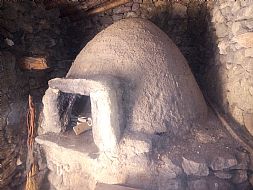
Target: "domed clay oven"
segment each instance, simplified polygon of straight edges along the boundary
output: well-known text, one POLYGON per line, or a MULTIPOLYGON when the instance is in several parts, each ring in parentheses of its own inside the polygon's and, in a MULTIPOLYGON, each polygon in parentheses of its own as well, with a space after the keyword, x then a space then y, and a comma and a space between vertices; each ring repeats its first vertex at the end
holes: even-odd
MULTIPOLYGON (((166 132, 171 133, 179 137, 186 133, 191 126, 205 119, 207 112, 207 107, 201 92, 185 59, 171 39, 157 27, 149 21, 141 19, 126 19, 115 23, 104 30, 97 35, 86 45, 76 58, 67 75, 66 78, 57 78, 49 81, 49 87, 43 99, 44 107, 43 113, 44 117, 42 127, 44 134, 52 132, 57 134, 65 130, 66 121, 67 109, 75 109, 70 105, 72 95, 84 96, 90 98, 91 105, 92 131, 94 142, 101 152, 110 152, 116 149, 125 138, 126 134, 139 134, 134 136, 135 141, 141 140, 143 134, 149 140, 145 141, 151 143, 152 135, 166 132)), ((101 169, 98 173, 94 173, 94 178, 98 178, 101 169)), ((134 147, 138 149, 139 144, 134 142, 134 147)), ((112 164, 109 170, 113 173, 112 164)), ((111 178, 116 175, 110 174, 111 178)), ((152 145, 148 147, 151 149, 152 145)))

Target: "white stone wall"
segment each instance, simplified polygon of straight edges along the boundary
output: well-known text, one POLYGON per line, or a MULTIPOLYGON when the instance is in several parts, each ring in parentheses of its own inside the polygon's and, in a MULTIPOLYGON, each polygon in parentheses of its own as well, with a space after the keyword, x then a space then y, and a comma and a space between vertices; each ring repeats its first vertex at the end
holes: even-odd
POLYGON ((210 87, 209 92, 216 100, 217 103, 238 123, 246 127, 251 134, 253 134, 253 0, 219 0, 214 3, 213 8, 210 13, 212 18, 212 24, 214 31, 214 41, 216 41, 215 47, 217 47, 215 59, 210 62, 211 66, 208 71, 208 83, 210 87))

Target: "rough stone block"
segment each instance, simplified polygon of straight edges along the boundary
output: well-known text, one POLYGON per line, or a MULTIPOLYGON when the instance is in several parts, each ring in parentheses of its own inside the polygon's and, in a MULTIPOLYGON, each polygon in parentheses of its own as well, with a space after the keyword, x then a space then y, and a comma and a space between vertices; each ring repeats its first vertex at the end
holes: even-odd
POLYGON ((233 157, 226 158, 224 157, 218 157, 216 158, 212 161, 212 162, 210 166, 213 170, 222 170, 227 169, 234 166, 238 164, 237 160, 233 157))
POLYGON ((237 43, 242 47, 248 48, 252 48, 253 46, 253 32, 246 32, 248 33, 241 34, 237 36, 236 36, 231 40, 237 43))
POLYGON ((157 172, 158 171, 159 180, 163 180, 163 181, 167 179, 173 179, 182 174, 182 169, 178 166, 172 163, 172 162, 168 157, 164 156, 161 159, 160 163, 157 165, 159 165, 158 168, 157 172))
POLYGON ((227 172, 222 171, 218 171, 214 173, 215 176, 221 179, 228 179, 232 178, 232 174, 231 174, 227 172))
POLYGON ((190 160, 187 159, 183 157, 183 159, 182 166, 184 171, 187 175, 202 176, 208 176, 209 174, 209 170, 206 164, 207 163, 200 163, 190 160))
POLYGON ((253 59, 253 48, 247 48, 249 49, 245 49, 245 57, 252 57, 253 59))
POLYGON ((187 7, 179 3, 174 3, 173 6, 172 11, 173 9, 173 16, 176 17, 185 18, 187 15, 187 7))

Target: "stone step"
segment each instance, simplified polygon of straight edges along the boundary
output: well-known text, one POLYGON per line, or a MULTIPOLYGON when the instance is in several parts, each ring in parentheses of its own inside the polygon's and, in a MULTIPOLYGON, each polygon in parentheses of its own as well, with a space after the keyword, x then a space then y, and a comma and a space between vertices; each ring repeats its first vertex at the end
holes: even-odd
POLYGON ((118 185, 106 184, 102 183, 98 183, 96 186, 95 190, 142 190, 140 189, 132 188, 118 185))

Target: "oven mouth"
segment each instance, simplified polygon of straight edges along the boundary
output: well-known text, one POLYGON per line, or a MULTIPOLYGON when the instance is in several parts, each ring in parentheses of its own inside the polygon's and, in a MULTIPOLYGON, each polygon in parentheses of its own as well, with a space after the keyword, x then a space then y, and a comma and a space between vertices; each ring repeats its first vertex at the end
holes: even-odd
POLYGON ((46 92, 43 101, 44 106, 43 113, 44 117, 43 122, 43 134, 52 132, 57 134, 62 133, 66 133, 66 135, 73 132, 77 135, 91 131, 94 142, 101 151, 114 150, 119 142, 124 127, 122 123, 122 109, 121 104, 122 95, 118 80, 115 78, 106 76, 102 78, 86 79, 72 79, 60 78, 49 80, 49 88, 46 92))
POLYGON ((78 135, 92 129, 92 116, 91 105, 90 96, 83 95, 77 94, 66 93, 60 92, 59 101, 59 108, 60 106, 59 112, 62 131, 63 132, 69 131, 73 130, 77 136, 78 135))

